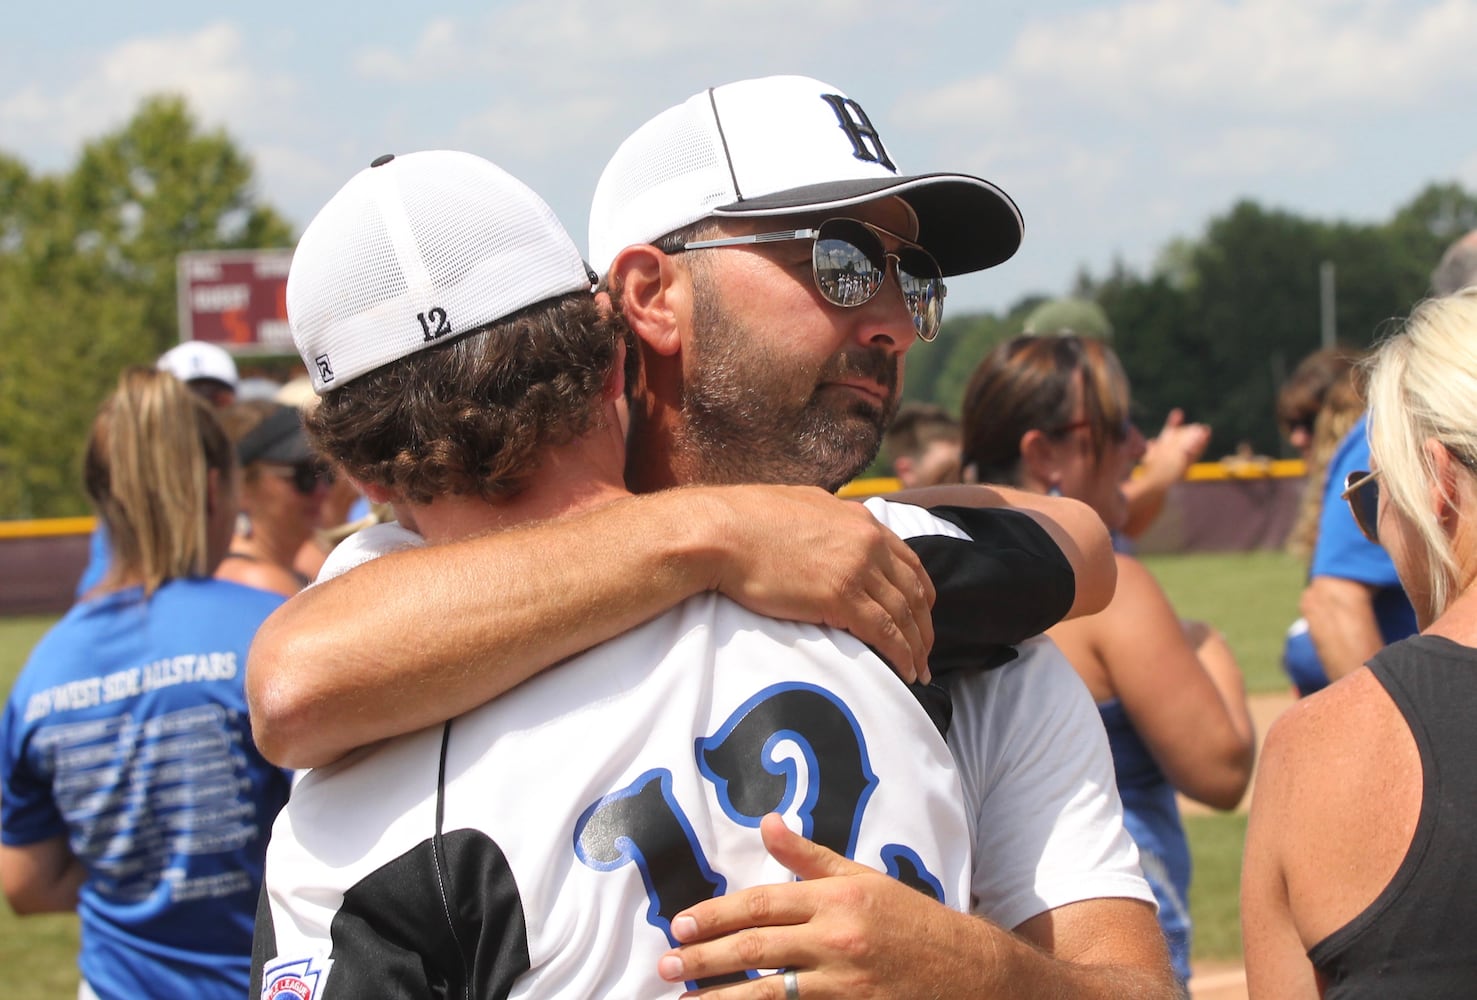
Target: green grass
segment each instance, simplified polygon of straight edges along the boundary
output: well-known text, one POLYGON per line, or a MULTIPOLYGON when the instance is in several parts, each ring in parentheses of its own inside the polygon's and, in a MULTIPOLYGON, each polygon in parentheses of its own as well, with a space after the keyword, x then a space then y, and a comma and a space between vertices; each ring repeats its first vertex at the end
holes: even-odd
POLYGON ((1239 918, 1239 885, 1242 849, 1246 827, 1246 816, 1241 813, 1184 817, 1194 869, 1190 895, 1190 905, 1193 928, 1192 955, 1194 959, 1239 959, 1242 953, 1241 932, 1239 918))
MULTIPOLYGON (((79 979, 76 964, 78 941, 77 919, 70 915, 16 917, 8 906, 0 906, 0 967, 3 971, 3 995, 9 1000, 50 1000, 75 996, 79 979)), ((55 619, 49 616, 0 619, 0 690, 8 693, 32 647, 55 619)))
POLYGON ((1160 582, 1181 617, 1206 621, 1218 628, 1226 637, 1241 666, 1250 692, 1284 692, 1290 685, 1279 664, 1286 629, 1298 616, 1298 601, 1304 582, 1305 570, 1303 562, 1283 552, 1260 552, 1145 556, 1142 560, 1160 582))
MULTIPOLYGON (((1304 573, 1300 562, 1282 553, 1261 552, 1242 554, 1161 555, 1143 558, 1183 617, 1207 619, 1225 634, 1241 663, 1251 691, 1284 691, 1288 685, 1278 665, 1284 631, 1295 616, 1304 573)), ((1235 959, 1241 954, 1238 900, 1241 850, 1245 827, 1244 815, 1186 817, 1195 867, 1190 906, 1195 927, 1194 954, 1197 959, 1235 959)), ((0 907, 0 969, 4 969, 6 1000, 44 1000, 75 995, 77 934, 75 918, 68 916, 16 918, 7 907, 0 907)), ((54 618, 0 618, 0 689, 7 692, 31 648, 54 618)))

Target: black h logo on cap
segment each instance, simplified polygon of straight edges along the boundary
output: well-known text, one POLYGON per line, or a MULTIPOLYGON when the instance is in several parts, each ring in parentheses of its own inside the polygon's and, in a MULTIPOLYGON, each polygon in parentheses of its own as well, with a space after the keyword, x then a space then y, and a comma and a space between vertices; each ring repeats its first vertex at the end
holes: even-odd
POLYGON ((897 169, 886 153, 882 140, 863 109, 856 101, 838 94, 822 94, 822 98, 831 106, 837 117, 841 128, 852 142, 854 154, 860 160, 878 163, 894 173, 897 169))

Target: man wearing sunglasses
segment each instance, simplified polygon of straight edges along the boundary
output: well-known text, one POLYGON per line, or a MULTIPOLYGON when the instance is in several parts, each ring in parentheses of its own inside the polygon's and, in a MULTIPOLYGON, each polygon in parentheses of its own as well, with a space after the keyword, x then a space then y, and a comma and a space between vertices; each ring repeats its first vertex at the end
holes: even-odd
MULTIPOLYGON (((626 479, 639 493, 694 483, 815 483, 834 490, 867 466, 896 407, 905 355, 916 340, 936 334, 947 276, 992 266, 1012 255, 1022 235, 1017 209, 993 184, 961 174, 901 176, 861 106, 819 81, 792 77, 747 81, 702 93, 637 130, 606 168, 591 211, 591 258, 635 337, 641 360, 629 395, 631 436, 626 479)), ((976 868, 1018 887, 1005 927, 946 909, 894 880, 846 867, 824 869, 846 876, 769 889, 784 906, 769 913, 786 933, 765 936, 763 957, 725 939, 667 957, 661 973, 673 982, 693 978, 695 968, 796 968, 784 994, 841 995, 847 981, 874 980, 877 996, 990 995, 1004 982, 1031 983, 1041 995, 1158 996, 1172 992, 1161 940, 1139 878, 1113 847, 1122 822, 1101 797, 1106 748, 1079 715, 1054 709, 1077 704, 1083 692, 1048 681, 1022 695, 1045 672, 1006 667, 991 711, 1001 758, 980 762, 1001 790, 976 868), (873 945, 866 957, 831 952, 820 944, 835 920, 854 920, 856 933, 873 945), (1042 769, 1016 767, 1029 757, 1042 769)), ((354 659, 366 633, 392 619, 412 628, 428 613, 470 620, 488 617, 466 591, 499 584, 443 550, 435 561, 402 556, 347 573, 332 600, 301 605, 262 631, 253 652, 254 690, 293 679, 281 660, 288 649, 354 659), (355 618, 353 640, 306 631, 341 614, 355 618), (389 592, 414 596, 355 616, 355 600, 389 592), (271 656, 262 682, 257 655, 271 656)), ((490 641, 450 623, 417 633, 415 656, 440 647, 445 664, 489 651, 490 641)), ((999 607, 986 600, 935 615, 940 637, 997 627, 999 607)), ((791 537, 786 495, 775 491, 771 536, 810 560, 795 571, 802 577, 826 572, 828 556, 791 537)), ((377 716, 402 665, 387 665, 351 688, 347 701, 377 716)), ((765 924, 752 911, 715 919, 701 907, 683 936, 765 924)), ((406 708, 435 722, 477 703, 464 683, 433 709, 420 697, 406 708)), ((1099 522, 1086 536, 1055 535, 1069 546, 1086 537, 1091 565, 1106 547, 1099 522)), ((814 847, 770 828, 765 835, 788 858, 814 847)), ((1080 511, 1049 504, 1052 516, 1071 521, 1080 511)), ((762 996, 742 983, 716 995, 762 996)), ((1079 590, 1077 612, 1097 604, 1079 590)), ((815 865, 841 865, 841 859, 818 854, 815 865)), ((545 604, 530 622, 559 614, 545 604)), ((645 529, 633 524, 630 539, 638 545, 645 529)))

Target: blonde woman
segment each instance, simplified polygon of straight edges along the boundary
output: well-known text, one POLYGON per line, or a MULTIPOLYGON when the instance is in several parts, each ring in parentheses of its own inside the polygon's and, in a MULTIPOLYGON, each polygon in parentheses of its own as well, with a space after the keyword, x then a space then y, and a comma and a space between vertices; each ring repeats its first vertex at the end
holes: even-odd
POLYGON ((1286 1000, 1304 998, 1469 997, 1477 980, 1477 898, 1471 890, 1477 869, 1477 771, 1471 765, 1477 750, 1471 718, 1477 702, 1477 288, 1418 305, 1400 334, 1382 344, 1373 359, 1369 388, 1371 469, 1350 472, 1343 494, 1360 529, 1387 549, 1413 605, 1420 633, 1383 648, 1359 669, 1284 713, 1269 734, 1248 828, 1242 879, 1242 913, 1248 981, 1252 997, 1286 1000))
POLYGON ((210 578, 226 550, 236 513, 237 474, 232 446, 208 405, 167 372, 140 368, 126 371, 94 423, 86 454, 85 483, 112 545, 109 573, 37 644, 10 695, 0 727, 0 879, 11 906, 20 914, 77 910, 81 921, 81 998, 182 997, 236 999, 247 991, 253 923, 270 823, 288 796, 288 776, 262 759, 252 743, 243 687, 247 648, 259 624, 283 598, 210 578))

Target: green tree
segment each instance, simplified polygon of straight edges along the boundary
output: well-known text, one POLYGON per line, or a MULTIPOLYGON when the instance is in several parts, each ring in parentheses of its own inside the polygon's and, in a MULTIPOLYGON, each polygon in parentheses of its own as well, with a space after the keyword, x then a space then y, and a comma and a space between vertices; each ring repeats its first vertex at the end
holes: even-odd
POLYGON ((13 159, 0 157, 0 324, 9 355, 0 373, 0 517, 60 516, 86 511, 79 475, 79 456, 95 409, 126 364, 147 364, 177 339, 176 256, 188 250, 289 246, 293 235, 284 219, 254 195, 251 164, 222 130, 202 132, 181 98, 160 96, 146 100, 125 127, 86 145, 74 169, 58 177, 34 178, 13 159))

